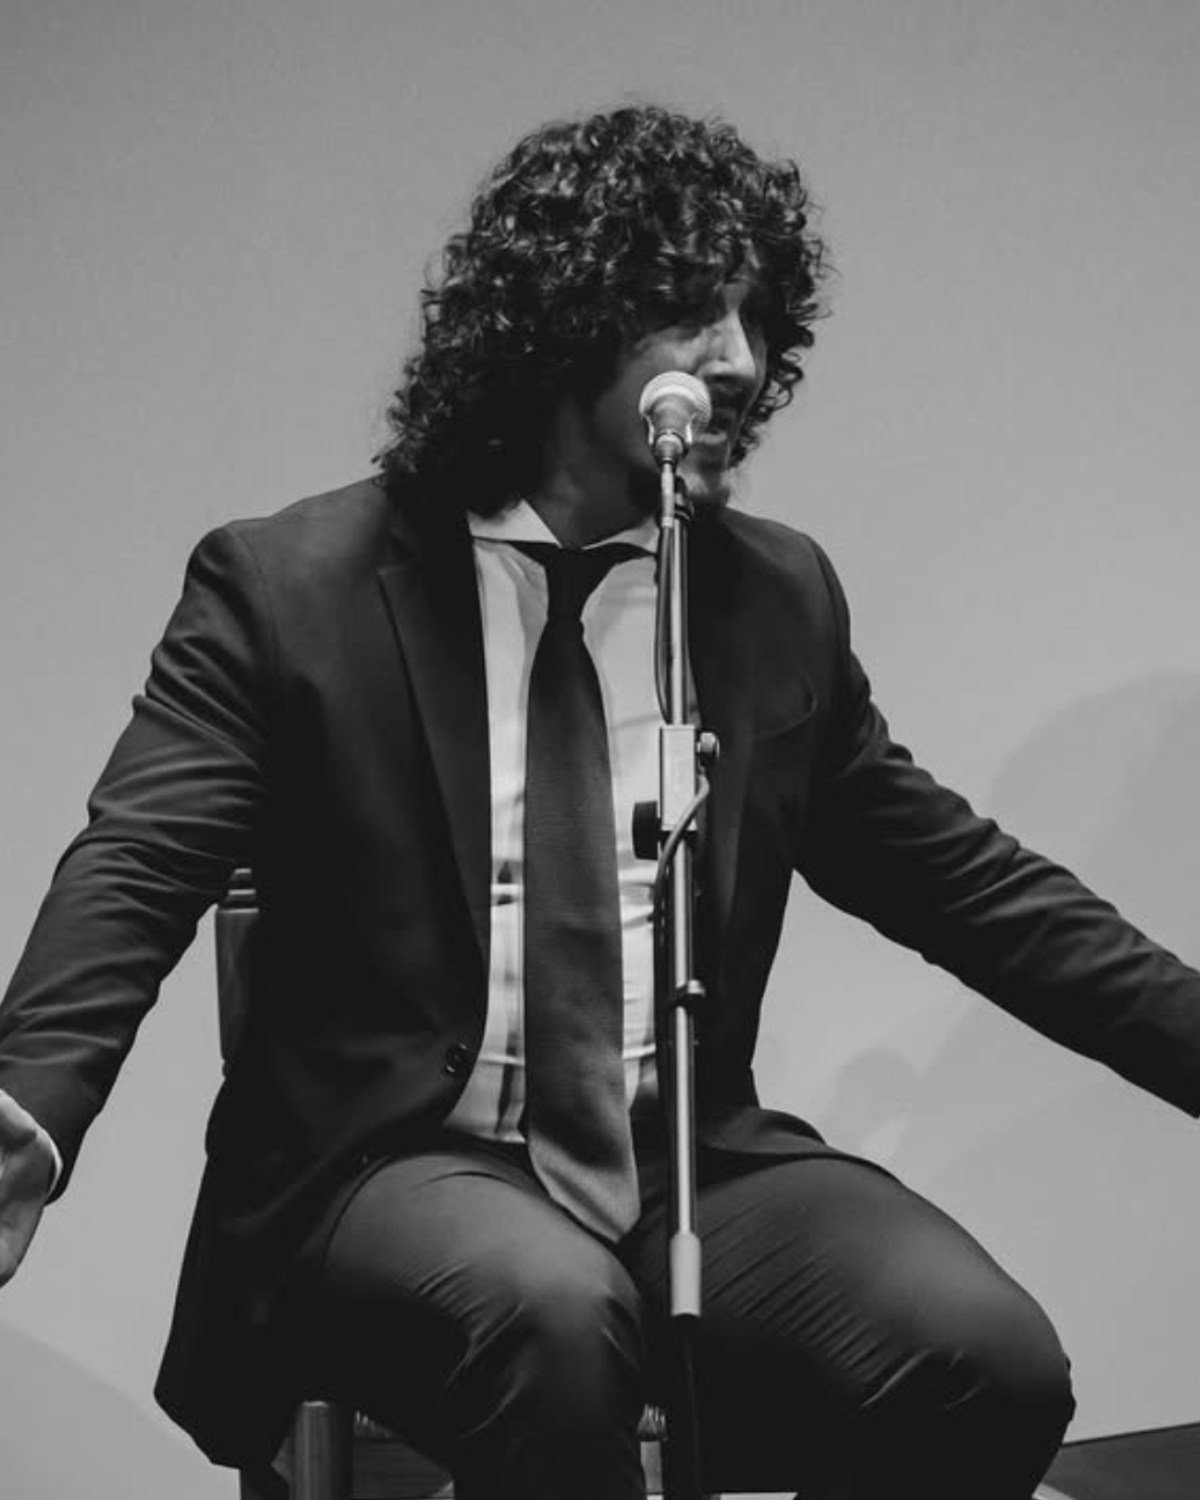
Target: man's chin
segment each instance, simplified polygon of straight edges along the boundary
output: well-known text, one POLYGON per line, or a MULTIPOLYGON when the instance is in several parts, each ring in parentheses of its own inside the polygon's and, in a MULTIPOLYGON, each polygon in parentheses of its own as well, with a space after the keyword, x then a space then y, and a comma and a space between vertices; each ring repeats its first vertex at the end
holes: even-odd
POLYGON ((699 508, 719 507, 728 503, 732 490, 732 474, 726 462, 694 462, 695 454, 694 449, 681 467, 681 473, 693 504, 699 508))
MULTIPOLYGON (((729 503, 732 491, 732 473, 725 463, 695 462, 695 449, 684 461, 679 471, 692 504, 698 508, 715 508, 729 503)), ((661 486, 659 471, 655 469, 641 472, 632 490, 635 505, 643 515, 658 516, 661 503, 661 486)))

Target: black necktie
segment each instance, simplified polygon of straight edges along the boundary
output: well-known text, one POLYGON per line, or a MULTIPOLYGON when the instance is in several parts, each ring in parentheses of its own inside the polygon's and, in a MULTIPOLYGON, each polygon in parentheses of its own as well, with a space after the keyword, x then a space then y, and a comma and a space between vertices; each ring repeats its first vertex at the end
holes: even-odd
POLYGON ((529 687, 524 828, 524 970, 526 1089, 525 1128, 532 1165, 553 1198, 596 1232, 614 1241, 634 1224, 640 1208, 623 1071, 623 975, 615 826, 606 721, 599 681, 582 633, 581 607, 612 564, 639 553, 635 548, 614 544, 578 552, 541 544, 522 547, 545 567, 549 597, 547 619, 532 665, 529 687))

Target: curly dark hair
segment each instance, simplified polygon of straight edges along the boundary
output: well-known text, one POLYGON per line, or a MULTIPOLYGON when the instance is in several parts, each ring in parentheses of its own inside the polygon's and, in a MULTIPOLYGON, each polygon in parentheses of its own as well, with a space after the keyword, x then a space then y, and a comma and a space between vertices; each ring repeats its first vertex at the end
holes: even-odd
POLYGON ((415 475, 470 509, 493 513, 539 480, 545 416, 565 391, 596 394, 613 372, 621 349, 647 329, 671 323, 706 304, 721 284, 752 263, 765 291, 766 380, 730 458, 735 465, 750 451, 766 418, 791 399, 821 306, 817 295, 827 262, 823 242, 809 226, 812 202, 794 161, 764 161, 721 119, 693 119, 657 106, 639 104, 573 121, 553 122, 523 138, 486 181, 472 203, 469 226, 448 240, 439 277, 422 291, 422 344, 407 361, 387 414, 393 437, 376 458, 389 485, 415 475))

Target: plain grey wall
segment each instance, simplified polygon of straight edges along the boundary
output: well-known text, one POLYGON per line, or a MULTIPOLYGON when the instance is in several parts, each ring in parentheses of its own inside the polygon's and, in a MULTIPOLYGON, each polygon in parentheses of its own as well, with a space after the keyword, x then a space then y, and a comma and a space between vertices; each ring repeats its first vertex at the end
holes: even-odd
MULTIPOLYGON (((518 134, 550 115, 642 96, 729 115, 760 148, 799 156, 821 201, 840 276, 801 397, 772 430, 747 479, 742 502, 811 530, 831 549, 853 601, 859 649, 896 731, 944 779, 1085 876, 1190 961, 1198 961, 1200 674, 1195 432, 1200 384, 1200 11, 1190 0, 858 3, 667 4, 364 0, 6 0, 0 16, 2 486, 3 842, 0 956, 9 969, 176 595, 187 550, 204 529, 365 473, 390 383, 413 336, 422 266, 456 224, 477 177, 518 134)), ((840 1144, 874 1153, 963 1219, 1050 1308, 1076 1361, 1080 1435, 1197 1419, 1200 1342, 1193 1273, 1200 1244, 1200 1174, 1192 1122, 1027 1033, 937 973, 798 893, 769 1001, 759 1081, 767 1100, 816 1118, 840 1144)), ((0 1297, 0 1452, 8 1489, 27 1500, 68 1500, 95 1492, 210 1500, 233 1492, 156 1413, 150 1397, 217 1072, 211 956, 206 932, 166 987, 63 1202, 49 1212, 27 1268, 0 1297)))

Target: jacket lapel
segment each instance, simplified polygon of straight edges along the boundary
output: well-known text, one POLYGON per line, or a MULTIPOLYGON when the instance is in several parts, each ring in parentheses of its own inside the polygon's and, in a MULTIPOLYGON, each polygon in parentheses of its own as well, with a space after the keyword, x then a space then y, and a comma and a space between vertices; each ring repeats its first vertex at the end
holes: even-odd
POLYGON ((738 541, 721 522, 720 516, 701 513, 689 535, 689 643, 702 727, 718 735, 720 757, 710 769, 711 794, 707 808, 706 886, 718 942, 726 927, 731 910, 738 846, 754 729, 752 634, 748 629, 747 605, 738 564, 738 541))
POLYGON ((425 732, 444 807, 451 843, 484 970, 489 963, 491 830, 489 743, 485 670, 478 594, 470 537, 463 518, 410 513, 396 507, 397 561, 379 570, 379 580, 425 732))

